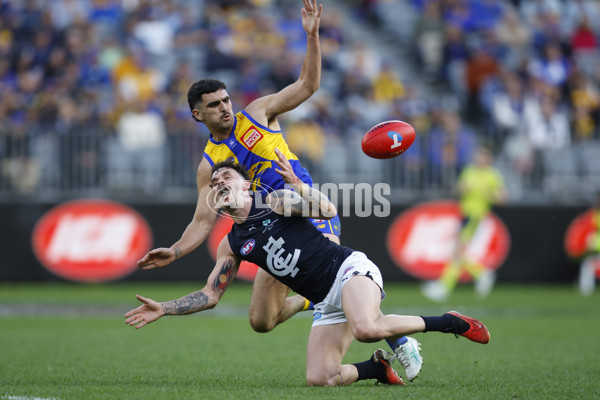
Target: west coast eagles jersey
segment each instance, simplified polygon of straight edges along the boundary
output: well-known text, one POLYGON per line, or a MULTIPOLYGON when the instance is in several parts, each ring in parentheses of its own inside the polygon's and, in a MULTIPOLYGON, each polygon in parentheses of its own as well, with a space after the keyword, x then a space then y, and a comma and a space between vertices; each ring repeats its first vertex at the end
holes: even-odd
POLYGON ((272 161, 278 159, 273 149, 278 148, 289 161, 297 177, 312 187, 312 180, 306 169, 301 166, 299 160, 289 149, 280 130, 272 130, 260 124, 243 110, 234 115, 234 125, 229 137, 221 141, 215 141, 211 135, 204 151, 204 156, 211 165, 232 158, 237 162, 245 167, 253 185, 251 189, 266 192, 284 188, 284 182, 280 175, 275 171, 277 165, 272 161))

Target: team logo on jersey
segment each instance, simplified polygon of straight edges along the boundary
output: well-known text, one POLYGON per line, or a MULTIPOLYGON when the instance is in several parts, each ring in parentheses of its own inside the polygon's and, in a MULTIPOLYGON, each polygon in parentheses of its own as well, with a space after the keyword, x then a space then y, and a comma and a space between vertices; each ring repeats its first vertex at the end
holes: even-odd
POLYGON ((290 252, 285 257, 283 256, 285 249, 281 247, 285 242, 283 238, 280 238, 276 240, 271 236, 270 236, 267 244, 262 247, 267 253, 267 265, 272 274, 278 276, 283 276, 290 275, 292 278, 295 277, 299 270, 296 265, 301 252, 299 249, 294 249, 293 256, 290 252))
POLYGON ((251 150, 256 143, 263 138, 263 135, 259 132, 253 127, 252 127, 246 131, 243 135, 242 137, 242 141, 249 150, 251 150))
POLYGON ((242 255, 246 255, 250 253, 254 248, 255 246, 255 240, 253 239, 248 239, 243 245, 240 251, 240 252, 242 255))

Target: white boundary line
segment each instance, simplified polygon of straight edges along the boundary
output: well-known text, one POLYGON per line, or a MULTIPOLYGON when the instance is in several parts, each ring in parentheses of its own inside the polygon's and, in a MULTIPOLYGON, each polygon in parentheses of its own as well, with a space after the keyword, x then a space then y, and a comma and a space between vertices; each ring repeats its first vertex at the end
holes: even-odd
POLYGON ((5 400, 58 400, 54 398, 44 398, 25 396, 6 395, 8 394, 4 395, 0 395, 0 399, 5 400))

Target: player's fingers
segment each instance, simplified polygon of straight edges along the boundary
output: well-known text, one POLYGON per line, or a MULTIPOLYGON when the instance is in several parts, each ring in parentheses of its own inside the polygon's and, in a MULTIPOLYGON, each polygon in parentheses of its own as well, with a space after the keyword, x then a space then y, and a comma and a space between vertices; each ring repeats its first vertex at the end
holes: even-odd
POLYGON ((137 261, 137 265, 140 266, 141 266, 147 263, 149 258, 147 253, 145 256, 137 261))
POLYGON ((279 168, 280 169, 275 168, 275 171, 279 171, 283 169, 283 163, 282 165, 281 161, 275 160, 273 160, 275 163, 279 168))
POLYGON ((287 160, 283 154, 279 149, 275 148, 275 152, 279 160, 275 160, 276 163, 281 167, 290 165, 289 160, 287 160))
POLYGON ((136 294, 136 297, 137 299, 145 304, 148 304, 151 300, 142 296, 138 294, 136 294))
POLYGON ((132 325, 138 322, 143 319, 143 315, 142 317, 141 312, 139 309, 135 309, 133 314, 130 314, 128 319, 127 317, 126 321, 125 319, 125 323, 132 325))
POLYGON ((156 268, 156 264, 152 263, 148 264, 142 267, 142 270, 148 270, 156 268))
MULTIPOLYGON (((124 314, 124 317, 127 318, 132 317, 132 316, 137 314, 137 312, 138 308, 131 310, 124 314)), ((124 321, 127 323, 128 321, 129 320, 124 321)))
POLYGON ((320 18, 322 14, 323 5, 321 3, 318 8, 317 17, 320 18))
POLYGON ((283 165, 281 161, 279 160, 273 160, 273 161, 278 167, 283 168, 283 165))
POLYGON ((135 327, 135 329, 139 329, 146 325, 147 325, 148 322, 144 321, 143 320, 140 324, 135 327))
POLYGON ((291 173, 292 172, 285 170, 287 169, 281 168, 283 169, 276 169, 275 171, 279 174, 284 178, 284 180, 289 177, 290 177, 291 173))

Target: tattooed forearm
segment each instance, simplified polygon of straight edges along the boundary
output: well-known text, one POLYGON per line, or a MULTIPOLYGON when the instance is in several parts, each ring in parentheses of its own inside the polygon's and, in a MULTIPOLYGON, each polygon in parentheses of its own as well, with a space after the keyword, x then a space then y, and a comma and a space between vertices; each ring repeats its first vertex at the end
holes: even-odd
POLYGON ((196 291, 179 299, 163 303, 162 302, 163 309, 166 315, 178 315, 194 313, 206 309, 208 304, 208 296, 200 291, 196 291))
POLYGON ((270 194, 270 206, 274 209, 282 210, 284 216, 290 216, 317 217, 321 216, 330 218, 336 215, 335 207, 323 193, 303 183, 300 185, 291 185, 295 191, 287 190, 276 190, 270 194))
POLYGON ((335 206, 331 202, 327 196, 318 190, 309 186, 305 184, 302 187, 302 192, 301 194, 303 198, 308 204, 306 208, 311 208, 311 213, 314 217, 318 217, 333 218, 337 213, 335 206))
POLYGON ((321 192, 305 184, 303 184, 297 188, 298 193, 295 198, 293 198, 289 205, 293 215, 302 215, 303 217, 325 215, 330 203, 329 199, 321 192))
POLYGON ((173 250, 174 250, 175 255, 175 259, 178 259, 181 255, 181 249, 177 246, 175 246, 173 250))
POLYGON ((294 214, 301 214, 304 210, 308 210, 309 205, 306 200, 299 195, 294 192, 290 192, 293 193, 288 203, 288 205, 294 214))
POLYGON ((233 278, 234 266, 232 259, 228 259, 221 265, 221 269, 218 276, 214 280, 212 284, 213 290, 221 294, 226 290, 233 278))

